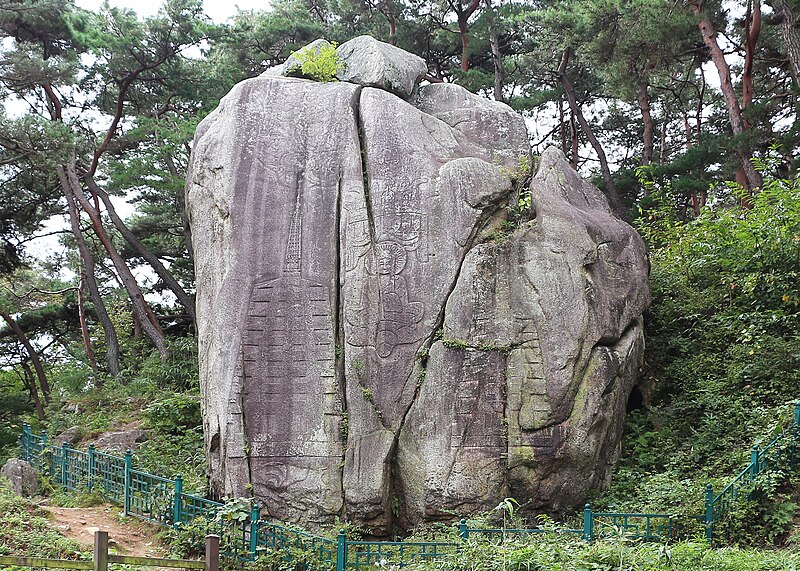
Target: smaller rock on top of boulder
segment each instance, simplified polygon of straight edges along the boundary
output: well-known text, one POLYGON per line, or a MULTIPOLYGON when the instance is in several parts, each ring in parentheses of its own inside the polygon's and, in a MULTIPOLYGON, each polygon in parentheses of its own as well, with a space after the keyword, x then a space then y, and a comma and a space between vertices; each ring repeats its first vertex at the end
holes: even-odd
POLYGON ((377 40, 369 36, 359 36, 340 45, 337 49, 337 54, 344 68, 336 74, 339 80, 382 89, 407 100, 411 97, 415 87, 427 73, 427 66, 423 59, 392 45, 377 40))

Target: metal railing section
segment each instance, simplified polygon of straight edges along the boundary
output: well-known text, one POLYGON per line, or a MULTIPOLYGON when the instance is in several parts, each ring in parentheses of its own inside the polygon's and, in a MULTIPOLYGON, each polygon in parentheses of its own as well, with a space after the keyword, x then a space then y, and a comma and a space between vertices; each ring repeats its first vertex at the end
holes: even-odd
POLYGON ((295 562, 299 571, 315 569, 358 570, 377 565, 405 565, 414 561, 437 559, 451 555, 467 540, 503 541, 553 533, 578 536, 587 541, 605 537, 618 536, 645 541, 667 541, 704 531, 708 540, 712 541, 714 525, 729 511, 743 492, 749 493, 756 477, 786 458, 794 465, 797 433, 800 429, 800 403, 796 403, 793 422, 762 449, 753 446, 750 463, 716 496, 710 483, 706 488, 704 515, 594 512, 588 503, 583 509, 583 529, 547 527, 528 529, 472 528, 462 519, 457 529, 461 542, 391 542, 349 541, 342 529, 334 540, 279 523, 261 520, 259 506, 254 504, 246 521, 227 521, 220 517, 226 505, 184 491, 182 476, 170 479, 133 469, 130 449, 122 457, 95 450, 92 444, 86 452, 70 448, 67 443, 57 446, 49 445, 45 434, 35 435, 30 426, 24 425, 20 439, 20 457, 65 489, 98 493, 107 500, 122 506, 124 514, 164 526, 181 526, 199 518, 206 518, 208 531, 224 537, 229 557, 252 560, 270 551, 282 552, 287 562, 295 562), (313 557, 313 562, 301 560, 301 553, 313 557))

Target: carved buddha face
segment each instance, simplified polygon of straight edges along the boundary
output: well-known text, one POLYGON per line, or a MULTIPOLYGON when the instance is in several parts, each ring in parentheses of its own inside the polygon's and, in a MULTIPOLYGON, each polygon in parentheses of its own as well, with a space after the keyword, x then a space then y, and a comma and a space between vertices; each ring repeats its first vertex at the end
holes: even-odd
POLYGON ((389 241, 382 241, 375 245, 370 261, 369 270, 371 274, 386 275, 397 275, 401 273, 407 262, 407 253, 399 244, 389 241))

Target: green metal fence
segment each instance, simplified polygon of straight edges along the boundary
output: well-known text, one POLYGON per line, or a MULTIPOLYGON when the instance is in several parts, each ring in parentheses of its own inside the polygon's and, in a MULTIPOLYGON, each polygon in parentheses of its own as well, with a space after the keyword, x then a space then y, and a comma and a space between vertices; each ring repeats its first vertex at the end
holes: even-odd
POLYGON ((596 512, 587 503, 584 509, 582 529, 560 528, 522 529, 472 528, 462 519, 458 527, 459 542, 381 542, 348 540, 342 529, 334 540, 280 523, 261 519, 259 505, 253 505, 245 521, 226 521, 218 517, 225 505, 184 490, 181 475, 168 479, 133 468, 131 450, 120 456, 97 451, 91 444, 86 452, 70 448, 67 443, 54 446, 48 443, 45 433, 35 435, 30 426, 24 425, 20 440, 20 456, 62 488, 75 491, 91 491, 123 507, 123 514, 164 526, 180 526, 204 517, 209 532, 221 535, 225 542, 227 555, 252 560, 262 554, 277 554, 296 565, 298 571, 363 569, 391 565, 403 566, 415 561, 434 560, 451 555, 466 541, 504 541, 552 533, 576 536, 588 541, 604 537, 619 536, 646 541, 668 541, 704 532, 709 541, 713 541, 714 527, 745 491, 749 494, 755 477, 784 461, 794 464, 797 436, 800 429, 800 403, 796 403, 792 423, 762 449, 753 446, 750 463, 716 496, 710 484, 706 488, 704 515, 596 512))
POLYGON ((729 512, 743 494, 751 494, 753 482, 759 475, 787 461, 793 466, 795 462, 796 450, 798 435, 800 428, 800 401, 794 405, 794 413, 792 422, 777 435, 762 450, 756 445, 752 446, 750 462, 739 474, 716 495, 711 484, 707 484, 706 489, 705 505, 706 509, 704 519, 707 538, 709 542, 713 541, 715 525, 729 512))

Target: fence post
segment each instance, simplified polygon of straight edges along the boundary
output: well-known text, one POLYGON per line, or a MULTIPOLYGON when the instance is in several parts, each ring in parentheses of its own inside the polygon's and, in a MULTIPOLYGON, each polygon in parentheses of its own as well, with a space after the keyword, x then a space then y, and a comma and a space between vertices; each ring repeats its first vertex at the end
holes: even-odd
POLYGON ((205 571, 219 571, 219 549, 220 537, 216 535, 206 535, 205 562, 205 571))
POLYGON ((182 487, 183 483, 181 474, 176 474, 174 482, 173 514, 173 526, 179 526, 182 522, 182 487))
POLYGON ((469 537, 469 528, 468 530, 466 519, 461 519, 459 523, 459 535, 463 541, 467 541, 469 537))
POLYGON ((22 445, 23 449, 24 460, 30 463, 33 463, 33 457, 31 452, 32 442, 32 429, 30 425, 26 424, 23 427, 22 445))
POLYGON ((131 503, 131 480, 132 458, 132 453, 130 449, 127 449, 124 457, 124 498, 123 515, 128 517, 131 503))
POLYGON ((258 537, 260 525, 260 506, 258 503, 254 502, 251 507, 250 521, 249 542, 250 559, 251 561, 255 559, 257 553, 258 543, 258 537))
MULTIPOLYGON (((44 472, 46 471, 47 475, 52 475, 52 454, 47 451, 47 434, 45 430, 42 430, 41 437, 41 452, 36 462, 37 464, 37 468, 44 472), (46 465, 43 470, 42 465, 46 457, 47 460, 46 465)), ((32 433, 29 434, 32 436, 32 433)), ((30 426, 29 429, 30 432, 30 426)))
POLYGON ((94 443, 90 443, 88 450, 88 473, 87 477, 88 483, 88 488, 91 493, 93 486, 94 481, 95 461, 95 448, 94 443))
POLYGON ((585 541, 592 542, 594 538, 593 525, 593 516, 590 504, 586 503, 584 508, 583 523, 583 538, 585 541))
POLYGON ((757 445, 753 445, 751 452, 750 478, 751 483, 758 475, 759 473, 759 449, 757 445))
POLYGON ((68 446, 68 442, 64 441, 62 444, 61 470, 61 484, 62 488, 66 489, 67 485, 67 456, 69 448, 68 446))
POLYGON ((93 571, 108 571, 109 558, 108 549, 108 532, 99 530, 94 532, 93 567, 93 571))
POLYGON ((705 495, 705 504, 706 510, 705 514, 706 538, 709 544, 711 544, 713 539, 713 525, 714 521, 713 512, 714 494, 712 484, 708 483, 706 486, 705 495))
POLYGON ((346 537, 344 529, 340 529, 337 538, 337 546, 336 567, 336 571, 345 571, 346 562, 347 554, 347 545, 346 537))
POLYGON ((23 425, 22 432, 18 438, 19 454, 21 460, 29 461, 26 454, 25 447, 26 425, 23 425))

